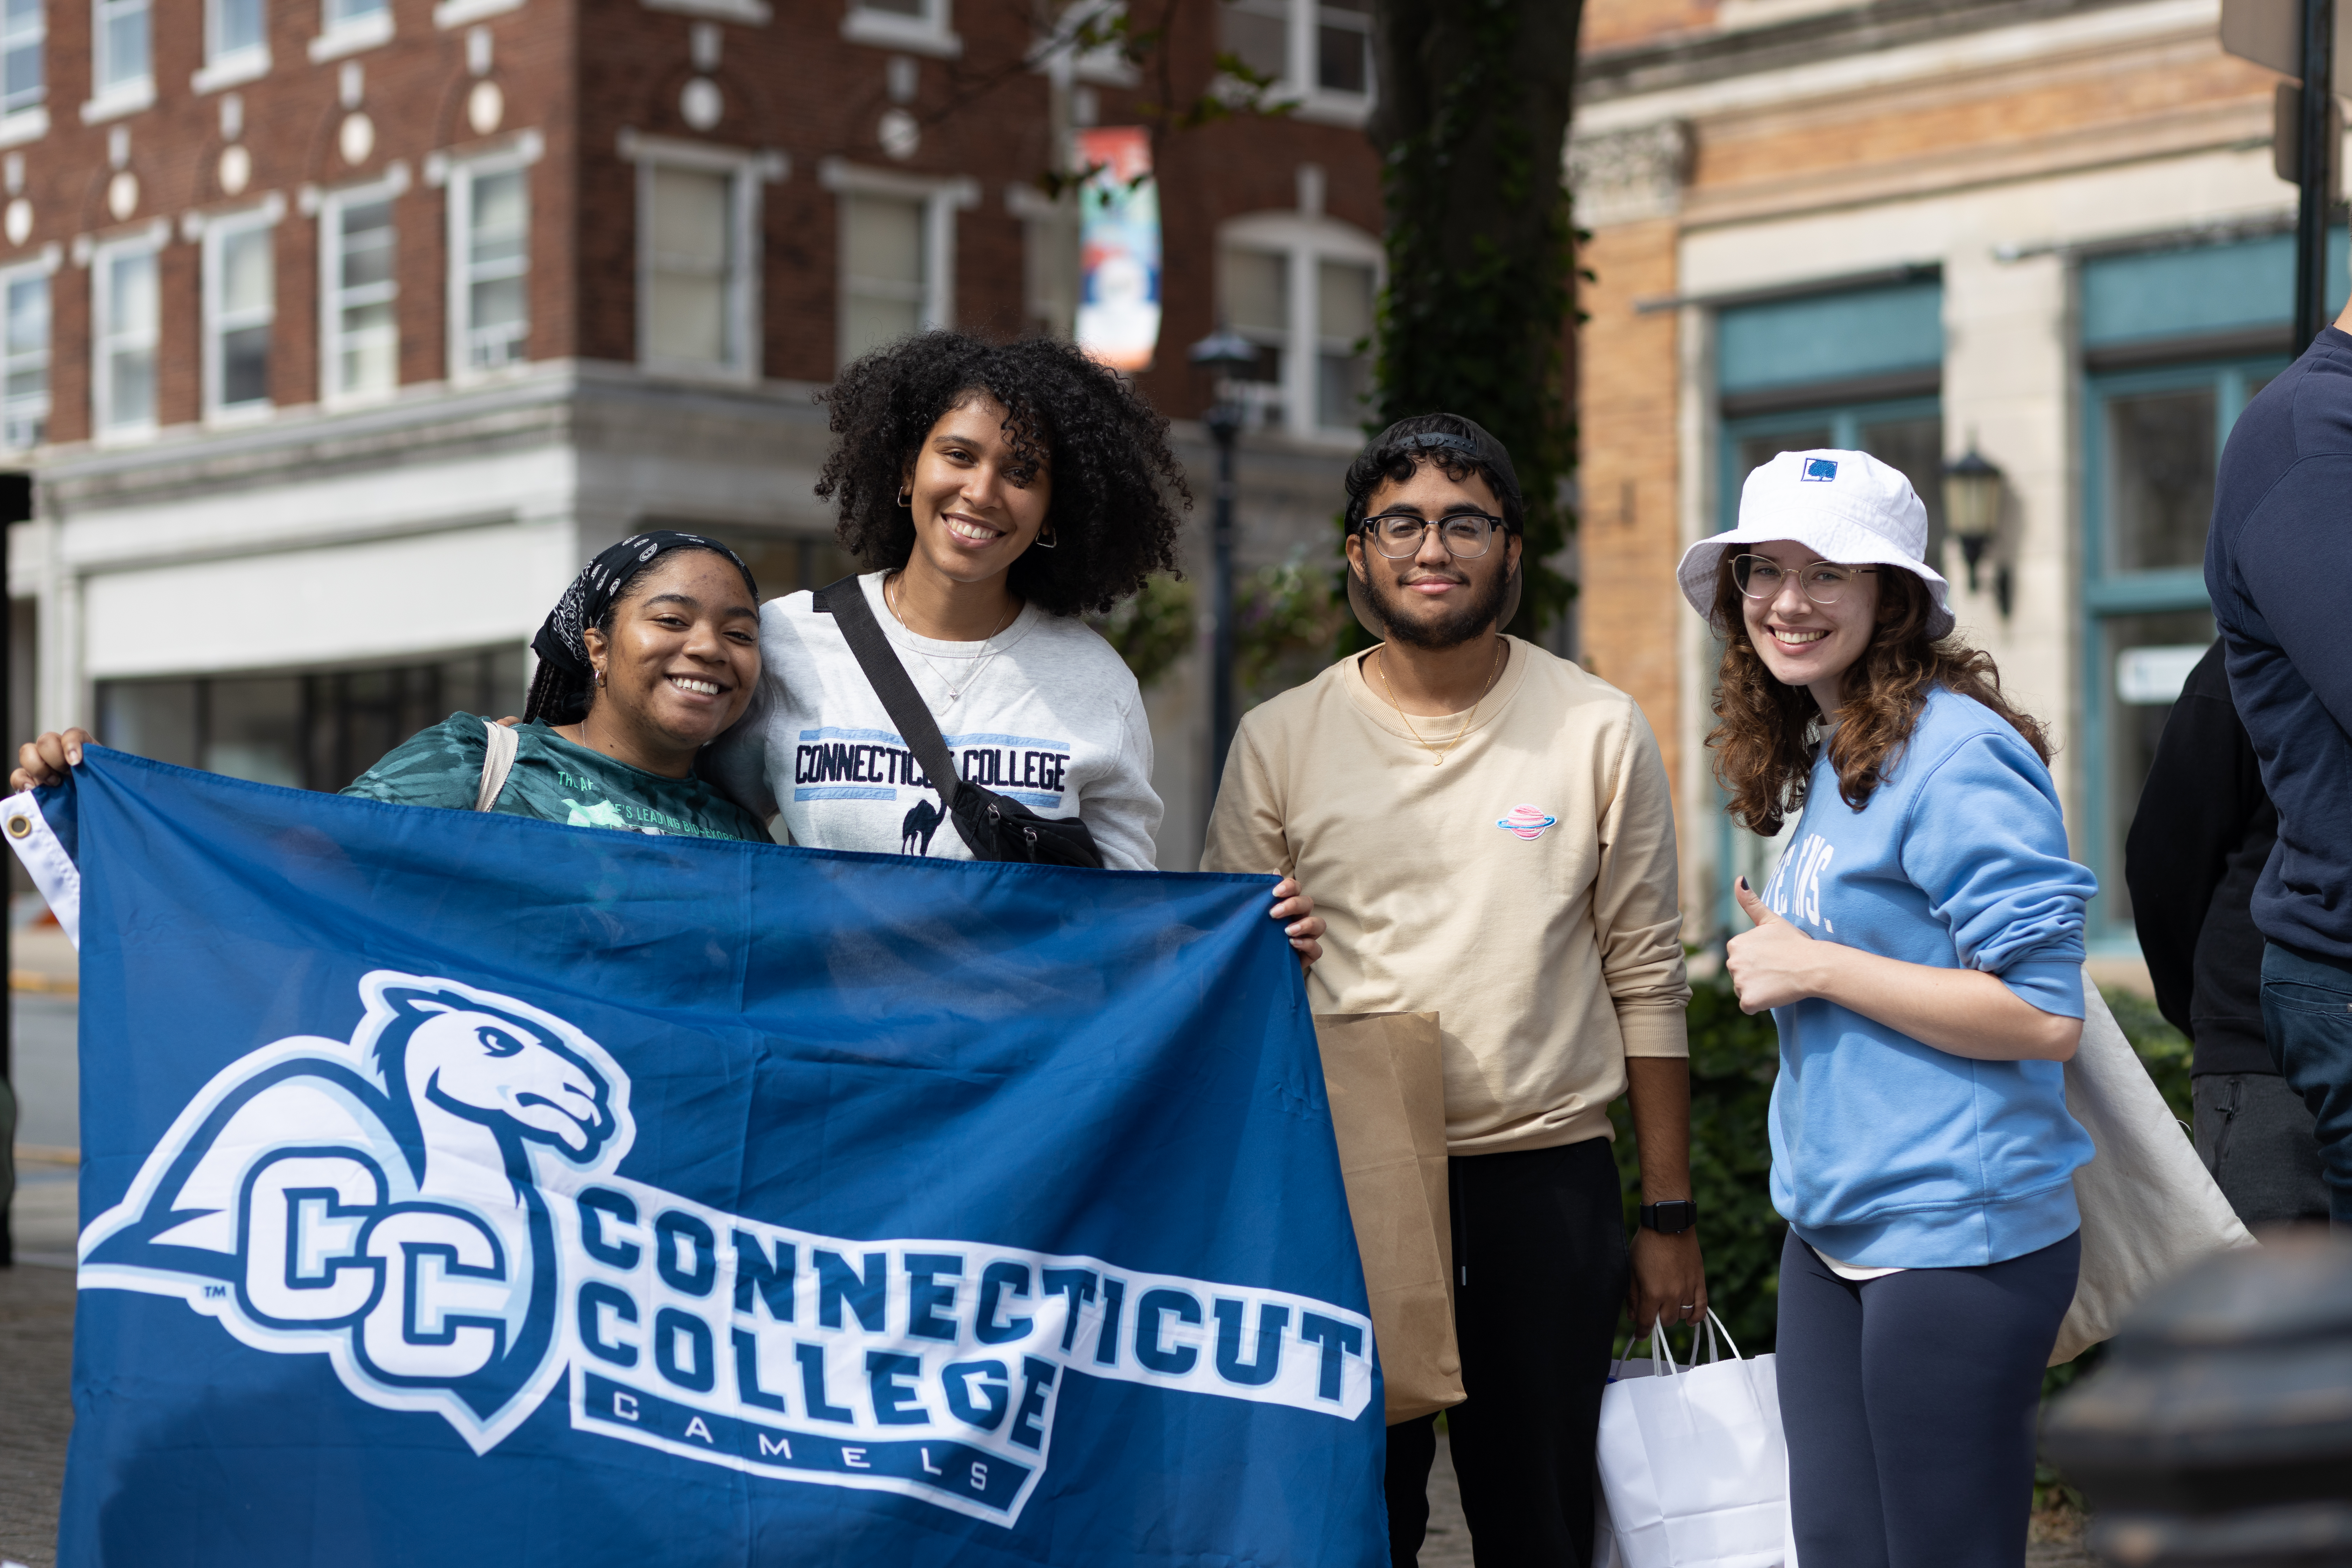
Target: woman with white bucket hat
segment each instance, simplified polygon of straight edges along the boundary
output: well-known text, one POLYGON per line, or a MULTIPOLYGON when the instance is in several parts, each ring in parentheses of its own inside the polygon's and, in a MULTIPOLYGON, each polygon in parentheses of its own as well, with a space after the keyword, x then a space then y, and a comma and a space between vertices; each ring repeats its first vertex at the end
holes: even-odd
POLYGON ((1684 594, 1725 641, 1710 746, 1733 816, 1768 837, 1801 812, 1765 889, 1735 889, 1755 927, 1729 942, 1727 963, 1745 1012, 1773 1011, 1782 1049, 1770 1117, 1772 1199, 1790 1225, 1780 1273, 1778 1370, 1799 1559, 1839 1568, 2013 1568, 2024 1560, 2041 1374, 2076 1288, 2081 1226, 2071 1179, 2093 1146, 2065 1108, 2062 1072, 2081 1035, 2084 908, 2096 882, 2070 858, 2042 726, 2004 700, 1991 659, 1955 641, 1946 581, 1924 561, 1927 511, 1901 473, 1862 452, 1782 452, 1747 478, 1737 528, 1693 545, 1677 572, 1684 594))

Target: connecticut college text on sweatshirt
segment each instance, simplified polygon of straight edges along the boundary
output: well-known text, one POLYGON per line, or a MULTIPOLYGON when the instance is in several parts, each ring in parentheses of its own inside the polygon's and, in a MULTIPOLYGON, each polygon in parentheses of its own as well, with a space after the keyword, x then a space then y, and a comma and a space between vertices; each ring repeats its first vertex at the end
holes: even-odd
MULTIPOLYGON (((1025 606, 1004 630, 984 642, 946 642, 919 637, 903 627, 883 599, 878 572, 858 579, 877 620, 953 752, 961 777, 1020 802, 1042 816, 1083 819, 1111 869, 1152 869, 1162 805, 1151 786, 1152 741, 1137 681, 1115 651, 1081 620, 1025 606)), ((739 802, 764 817, 780 814, 792 843, 818 847, 970 859, 971 856, 835 622, 804 591, 769 602, 761 610, 762 679, 752 710, 707 752, 702 770, 739 802)))

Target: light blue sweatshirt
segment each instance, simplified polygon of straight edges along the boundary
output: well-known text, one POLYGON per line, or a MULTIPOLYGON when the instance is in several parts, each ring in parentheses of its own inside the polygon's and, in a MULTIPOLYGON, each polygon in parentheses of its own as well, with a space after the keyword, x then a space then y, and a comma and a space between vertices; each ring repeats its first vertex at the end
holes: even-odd
MULTIPOLYGON (((2064 1106, 2062 1064, 2053 1061, 1982 1062, 1943 1051, 1819 997, 1774 1010, 1783 1061, 1770 1107, 1773 1204, 1804 1242, 1842 1263, 1877 1268, 1973 1267, 2005 1261, 2063 1239, 2081 1225, 2070 1177, 2094 1147, 2064 1106)), ((2017 731, 1980 703, 1937 688, 1887 776, 1858 813, 1840 799, 1838 776, 1824 754, 1817 758, 1803 815, 1761 897, 1806 934, 1910 963, 1987 971, 2042 1012, 2081 1018, 2084 908, 2097 888, 2091 872, 2069 859, 2061 810, 2047 768, 2017 731)))

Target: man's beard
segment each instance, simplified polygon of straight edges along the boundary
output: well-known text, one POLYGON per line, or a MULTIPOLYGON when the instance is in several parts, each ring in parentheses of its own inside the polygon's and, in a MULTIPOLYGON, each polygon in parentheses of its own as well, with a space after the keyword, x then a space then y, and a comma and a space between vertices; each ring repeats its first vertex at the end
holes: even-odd
POLYGON ((1391 591, 1383 584, 1380 574, 1367 570, 1364 584, 1373 615, 1386 631, 1391 641, 1436 651, 1457 647, 1481 633, 1498 617, 1509 584, 1509 571, 1497 572, 1485 591, 1450 609, 1432 622, 1409 619, 1401 613, 1404 589, 1391 591))

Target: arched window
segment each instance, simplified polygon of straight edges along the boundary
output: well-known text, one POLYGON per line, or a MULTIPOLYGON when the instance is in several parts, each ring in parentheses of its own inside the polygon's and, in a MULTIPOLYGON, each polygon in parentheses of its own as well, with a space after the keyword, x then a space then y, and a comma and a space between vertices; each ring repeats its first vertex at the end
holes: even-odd
POLYGON ((1376 237, 1332 218, 1286 212, 1252 215, 1226 222, 1219 233, 1218 305, 1223 321, 1261 348, 1260 364, 1248 379, 1254 405, 1266 426, 1355 439, 1369 411, 1374 306, 1381 279, 1382 252, 1376 237))

